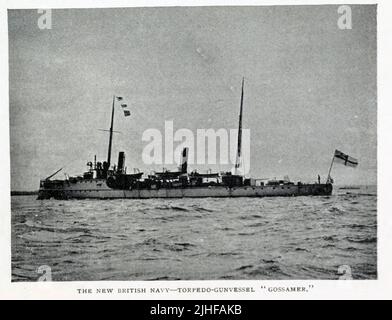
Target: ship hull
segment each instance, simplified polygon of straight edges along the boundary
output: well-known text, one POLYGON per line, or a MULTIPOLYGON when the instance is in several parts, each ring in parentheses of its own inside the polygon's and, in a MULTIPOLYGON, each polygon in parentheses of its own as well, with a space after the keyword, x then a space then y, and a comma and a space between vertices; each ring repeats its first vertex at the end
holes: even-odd
POLYGON ((141 189, 125 190, 112 189, 107 186, 105 180, 93 179, 85 181, 83 180, 76 183, 71 183, 64 181, 63 185, 58 185, 54 188, 43 187, 39 189, 38 199, 85 199, 89 198, 96 199, 138 199, 161 198, 193 198, 216 197, 222 198, 239 197, 248 197, 305 196, 322 196, 331 195, 332 191, 332 184, 307 184, 293 185, 289 184, 285 185, 247 186, 242 186, 229 188, 224 186, 188 187, 180 188, 141 189))

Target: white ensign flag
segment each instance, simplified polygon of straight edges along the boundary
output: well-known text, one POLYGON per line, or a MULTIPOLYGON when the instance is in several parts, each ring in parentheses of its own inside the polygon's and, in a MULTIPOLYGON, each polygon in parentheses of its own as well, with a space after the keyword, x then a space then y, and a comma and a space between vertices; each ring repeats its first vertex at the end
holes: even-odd
POLYGON ((358 164, 358 160, 349 156, 338 150, 335 150, 334 159, 334 161, 345 165, 345 166, 356 167, 358 164))

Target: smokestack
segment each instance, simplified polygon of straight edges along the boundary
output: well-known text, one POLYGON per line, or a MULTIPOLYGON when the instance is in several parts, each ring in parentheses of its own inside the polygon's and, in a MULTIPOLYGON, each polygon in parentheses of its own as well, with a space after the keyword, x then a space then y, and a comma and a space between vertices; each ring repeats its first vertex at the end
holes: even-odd
POLYGON ((118 160, 117 171, 117 172, 122 173, 124 171, 125 159, 125 153, 123 152, 119 152, 118 160))
POLYGON ((181 162, 180 169, 182 173, 186 173, 187 172, 187 168, 188 154, 189 148, 187 147, 183 149, 182 153, 182 157, 181 162))

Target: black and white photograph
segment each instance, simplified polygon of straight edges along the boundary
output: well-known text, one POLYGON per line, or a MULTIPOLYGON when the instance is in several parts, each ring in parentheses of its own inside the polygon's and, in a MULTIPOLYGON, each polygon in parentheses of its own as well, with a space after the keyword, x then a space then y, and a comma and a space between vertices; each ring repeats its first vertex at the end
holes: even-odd
POLYGON ((265 5, 169 6, 95 8, 12 8, 7 10, 9 83, 10 225, 11 283, 17 282, 228 280, 378 280, 377 141, 377 4, 310 5, 265 5))

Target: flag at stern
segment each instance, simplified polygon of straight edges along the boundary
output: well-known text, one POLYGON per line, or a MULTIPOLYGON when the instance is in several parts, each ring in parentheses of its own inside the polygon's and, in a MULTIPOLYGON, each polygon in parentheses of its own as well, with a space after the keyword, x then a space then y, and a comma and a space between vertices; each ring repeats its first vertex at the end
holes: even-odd
POLYGON ((338 150, 335 150, 334 156, 334 160, 338 163, 344 164, 345 166, 356 167, 357 167, 358 163, 358 160, 338 150))

